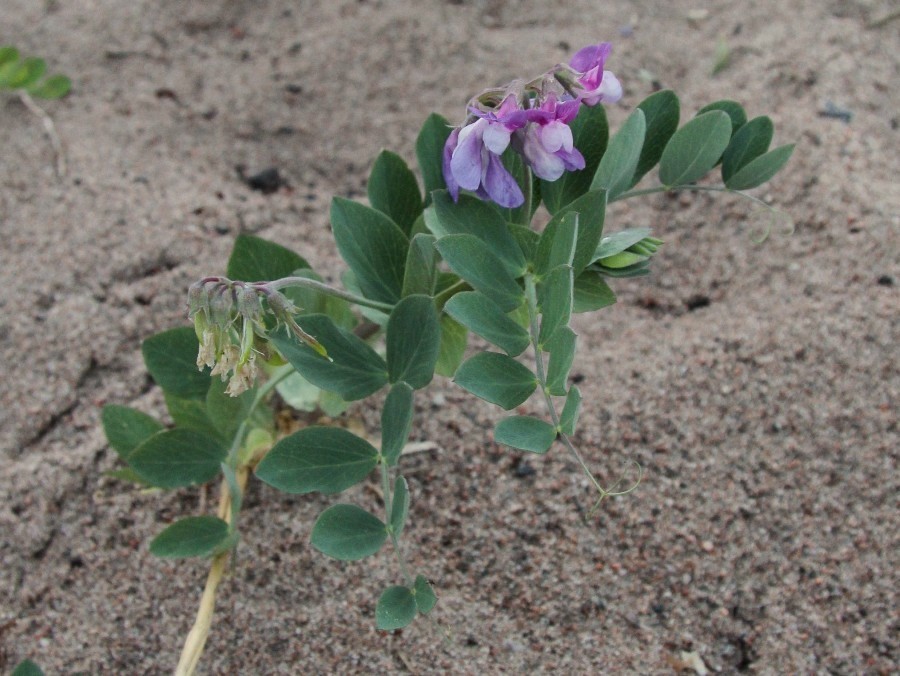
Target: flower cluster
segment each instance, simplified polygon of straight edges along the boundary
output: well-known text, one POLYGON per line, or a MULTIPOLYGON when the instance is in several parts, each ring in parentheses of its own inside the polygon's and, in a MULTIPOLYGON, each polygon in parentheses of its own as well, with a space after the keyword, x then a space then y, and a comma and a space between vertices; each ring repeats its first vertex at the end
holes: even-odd
POLYGON ((522 190, 500 159, 508 147, 521 154, 535 175, 544 180, 555 181, 566 171, 581 170, 585 165, 584 158, 574 145, 570 123, 577 115, 581 105, 590 106, 618 101, 622 94, 621 85, 611 72, 603 69, 611 48, 608 42, 583 48, 566 64, 559 65, 532 82, 515 81, 503 88, 489 90, 474 98, 468 105, 469 115, 463 125, 454 129, 447 140, 443 154, 443 175, 451 196, 456 200, 461 189, 469 190, 481 198, 491 200, 504 207, 519 207, 524 201, 522 190))
POLYGON ((189 318, 193 320, 196 334, 200 343, 197 360, 197 368, 211 367, 211 374, 229 381, 226 393, 235 397, 252 387, 259 373, 257 355, 267 358, 267 328, 263 317, 268 313, 275 317, 277 325, 283 325, 318 353, 327 358, 325 350, 315 339, 300 328, 292 316, 300 311, 290 300, 264 283, 250 284, 221 277, 210 277, 193 284, 188 291, 189 318))

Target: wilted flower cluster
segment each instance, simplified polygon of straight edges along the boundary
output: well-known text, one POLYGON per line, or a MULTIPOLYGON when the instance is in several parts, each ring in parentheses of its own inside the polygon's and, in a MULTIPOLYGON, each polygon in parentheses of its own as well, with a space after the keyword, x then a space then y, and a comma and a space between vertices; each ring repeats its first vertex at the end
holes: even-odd
POLYGON ((227 395, 236 396, 252 387, 259 373, 257 355, 265 356, 267 331, 264 318, 267 312, 273 315, 278 325, 283 325, 322 356, 327 356, 324 349, 315 339, 300 328, 292 316, 300 311, 289 299, 264 284, 250 284, 219 277, 210 277, 193 284, 188 291, 189 317, 193 320, 196 334, 200 343, 197 360, 197 368, 211 367, 211 376, 220 375, 223 381, 228 380, 227 395))
POLYGON ((489 90, 469 101, 467 121, 452 131, 444 147, 443 160, 443 175, 451 196, 456 200, 461 189, 472 191, 482 199, 489 199, 504 207, 517 208, 525 201, 522 191, 500 158, 508 147, 521 154, 535 175, 545 180, 555 181, 566 171, 581 170, 585 165, 584 158, 574 145, 570 123, 576 116, 581 105, 590 106, 618 101, 622 94, 621 85, 611 72, 603 69, 611 48, 608 42, 583 48, 566 64, 559 65, 532 82, 515 81, 503 88, 489 90))

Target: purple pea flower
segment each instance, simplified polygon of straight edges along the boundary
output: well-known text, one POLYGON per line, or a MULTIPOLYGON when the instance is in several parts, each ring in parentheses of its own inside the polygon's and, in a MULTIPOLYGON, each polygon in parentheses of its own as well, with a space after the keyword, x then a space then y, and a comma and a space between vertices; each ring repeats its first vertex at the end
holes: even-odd
POLYGON ((622 97, 622 87, 618 80, 612 72, 603 70, 604 64, 612 49, 612 45, 607 42, 596 45, 590 45, 579 50, 572 58, 569 64, 571 68, 579 74, 576 81, 584 88, 580 98, 586 105, 591 106, 601 102, 606 103, 614 103, 622 97))
POLYGON ((489 199, 504 207, 515 208, 524 203, 524 195, 513 177, 503 165, 500 157, 509 145, 511 133, 527 124, 526 112, 520 109, 514 95, 508 95, 496 110, 488 112, 470 109, 479 118, 465 127, 453 129, 444 147, 442 168, 445 181, 455 202, 461 188, 475 192, 480 197, 489 199))
POLYGON ((581 101, 574 99, 558 102, 556 95, 551 93, 538 108, 526 111, 531 124, 526 128, 523 146, 523 153, 535 175, 547 181, 554 181, 561 177, 564 172, 585 169, 585 160, 581 153, 574 147, 572 131, 568 124, 576 117, 581 101))

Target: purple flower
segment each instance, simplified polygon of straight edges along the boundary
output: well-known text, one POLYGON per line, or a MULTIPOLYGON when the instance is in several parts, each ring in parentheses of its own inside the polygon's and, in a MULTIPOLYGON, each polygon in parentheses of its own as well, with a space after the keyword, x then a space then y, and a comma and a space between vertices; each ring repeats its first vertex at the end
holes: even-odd
POLYGON ((538 108, 527 111, 531 124, 526 128, 523 149, 523 153, 536 176, 548 181, 556 181, 565 171, 582 170, 585 166, 585 159, 574 146, 572 131, 568 125, 577 115, 580 104, 579 100, 558 101, 556 95, 551 93, 538 108))
POLYGON ((524 203, 524 195, 513 177, 502 164, 500 157, 509 145, 511 133, 527 124, 526 112, 519 108, 514 95, 509 95, 495 111, 486 112, 471 109, 478 119, 460 129, 453 129, 444 147, 442 168, 445 181, 455 202, 461 188, 475 192, 480 197, 489 199, 504 207, 514 208, 524 203))
POLYGON ((600 102, 607 103, 614 103, 622 97, 622 86, 612 72, 603 70, 605 61, 611 52, 612 45, 606 42, 581 48, 570 60, 570 67, 579 74, 576 81, 584 88, 580 98, 586 105, 592 106, 600 102))

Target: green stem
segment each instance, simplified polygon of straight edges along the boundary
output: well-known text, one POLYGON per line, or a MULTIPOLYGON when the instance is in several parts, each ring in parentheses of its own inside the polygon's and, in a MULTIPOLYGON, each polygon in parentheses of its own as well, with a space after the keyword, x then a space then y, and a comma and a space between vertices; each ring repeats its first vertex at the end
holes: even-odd
POLYGON ((552 423, 557 430, 559 438, 581 467, 583 471, 601 495, 601 499, 608 494, 591 472, 581 455, 568 437, 561 429, 560 419, 553 403, 552 397, 547 386, 543 358, 542 346, 539 341, 539 333, 536 286, 534 276, 530 273, 525 274, 526 294, 529 316, 529 329, 532 345, 535 355, 536 373, 539 385, 547 407, 552 423))
POLYGON ((367 307, 389 313, 393 310, 393 305, 358 296, 347 291, 333 287, 317 280, 295 276, 283 278, 266 283, 266 287, 273 290, 289 287, 302 287, 311 289, 321 293, 346 300, 357 305, 367 307))
POLYGON ((435 304, 438 309, 442 308, 450 298, 458 292, 470 287, 467 282, 460 280, 443 291, 435 297, 435 304))
POLYGON ((667 186, 658 186, 650 188, 629 191, 621 194, 610 200, 610 203, 633 197, 666 192, 682 191, 711 192, 719 192, 737 195, 755 202, 769 209, 773 208, 763 200, 741 191, 729 189, 725 186, 684 185, 671 187, 667 186))
POLYGON ((283 380, 295 371, 294 367, 290 364, 285 364, 274 371, 268 380, 258 389, 253 401, 250 406, 246 415, 240 424, 235 434, 227 456, 226 462, 233 470, 237 470, 237 463, 238 455, 246 433, 249 420, 257 407, 274 388, 283 380))

